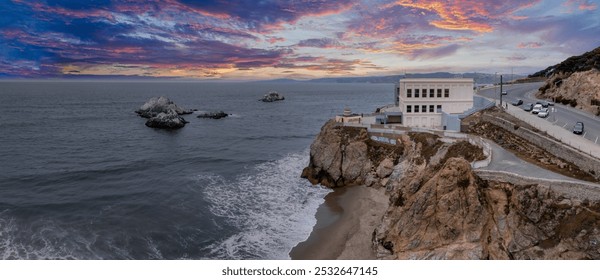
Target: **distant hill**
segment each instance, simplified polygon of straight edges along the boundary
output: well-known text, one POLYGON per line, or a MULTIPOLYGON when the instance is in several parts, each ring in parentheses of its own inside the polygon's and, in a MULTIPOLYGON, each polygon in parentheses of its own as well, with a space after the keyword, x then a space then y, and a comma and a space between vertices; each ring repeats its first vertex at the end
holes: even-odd
POLYGON ((539 98, 552 99, 560 103, 567 104, 590 113, 600 116, 600 47, 579 56, 573 56, 558 64, 549 67, 533 74, 529 77, 546 77, 546 82, 539 90, 536 96, 539 98))
MULTIPOLYGON (((402 78, 473 78, 476 84, 491 84, 499 82, 500 76, 495 74, 481 73, 461 73, 437 72, 432 73, 420 73, 399 75, 379 76, 355 77, 322 78, 309 80, 306 82, 329 83, 397 83, 402 78)), ((504 81, 507 82, 510 80, 510 75, 504 74, 504 81)), ((523 78, 525 76, 519 75, 512 75, 513 79, 523 78)))

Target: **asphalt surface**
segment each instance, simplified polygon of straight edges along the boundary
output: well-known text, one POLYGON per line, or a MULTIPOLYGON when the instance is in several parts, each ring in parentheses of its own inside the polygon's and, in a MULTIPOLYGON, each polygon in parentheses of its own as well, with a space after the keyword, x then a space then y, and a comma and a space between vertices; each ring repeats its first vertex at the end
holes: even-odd
POLYGON ((492 150, 492 160, 488 166, 480 169, 486 170, 503 171, 509 172, 528 177, 535 177, 540 178, 574 182, 579 182, 590 183, 585 181, 575 179, 550 171, 525 161, 491 141, 487 141, 492 150))
MULTIPOLYGON (((555 104, 549 115, 545 120, 553 125, 561 127, 571 134, 575 123, 579 121, 583 122, 585 126, 584 134, 580 136, 592 142, 592 144, 600 145, 600 117, 576 109, 569 106, 565 106, 561 104, 555 104)), ((522 99, 525 104, 530 103, 534 103, 539 100, 534 96, 538 89, 544 83, 528 83, 524 84, 508 85, 503 86, 503 91, 507 91, 507 95, 503 96, 503 103, 510 103, 518 99, 522 99)), ((499 100, 500 88, 498 87, 481 90, 478 94, 482 96, 494 99, 499 100)), ((533 118, 538 116, 531 114, 533 118)))

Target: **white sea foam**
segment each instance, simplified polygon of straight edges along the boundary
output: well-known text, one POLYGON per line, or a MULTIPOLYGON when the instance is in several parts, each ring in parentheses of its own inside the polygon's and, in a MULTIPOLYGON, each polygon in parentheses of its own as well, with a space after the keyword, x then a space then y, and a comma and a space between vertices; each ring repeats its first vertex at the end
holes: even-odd
MULTIPOLYGON (((20 228, 12 217, 10 219, 6 213, 0 213, 0 259, 76 259, 81 258, 81 248, 85 248, 89 250, 91 243, 95 240, 86 240, 80 236, 73 236, 65 229, 56 225, 50 221, 38 221, 41 224, 31 225, 37 229, 32 233, 27 232, 31 228, 20 228), (62 243, 68 235, 72 237, 69 243, 62 243)), ((90 251, 86 251, 86 258, 100 258, 90 251)))
POLYGON ((252 174, 240 174, 234 181, 230 182, 221 177, 213 175, 199 175, 198 180, 209 203, 212 214, 223 217, 240 231, 223 237, 219 242, 209 246, 210 253, 209 258, 222 259, 289 259, 289 252, 293 246, 307 238, 316 222, 315 217, 316 210, 329 190, 318 187, 312 187, 307 180, 300 178, 301 171, 308 161, 308 150, 301 154, 293 154, 277 161, 264 163, 257 166, 252 174))

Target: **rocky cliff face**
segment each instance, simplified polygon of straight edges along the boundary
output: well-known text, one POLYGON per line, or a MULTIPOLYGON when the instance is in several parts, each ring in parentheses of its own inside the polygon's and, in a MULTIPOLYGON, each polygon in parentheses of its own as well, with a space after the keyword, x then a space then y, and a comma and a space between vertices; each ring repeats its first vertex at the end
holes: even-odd
POLYGON ((537 97, 551 99, 563 104, 572 106, 600 116, 600 78, 600 47, 579 56, 573 56, 558 64, 531 75, 531 77, 547 77, 546 83, 539 90, 537 97))
POLYGON ((504 182, 482 180, 472 170, 469 162, 482 158, 481 150, 467 142, 447 143, 430 134, 409 134, 399 137, 397 145, 387 145, 370 140, 365 130, 337 126, 330 121, 324 127, 311 147, 311 162, 302 174, 313 182, 332 187, 342 187, 349 184, 364 184, 374 187, 385 187, 390 198, 388 210, 380 224, 373 232, 373 247, 380 258, 391 259, 600 259, 600 202, 583 198, 571 196, 553 191, 550 187, 539 185, 516 185, 504 182))

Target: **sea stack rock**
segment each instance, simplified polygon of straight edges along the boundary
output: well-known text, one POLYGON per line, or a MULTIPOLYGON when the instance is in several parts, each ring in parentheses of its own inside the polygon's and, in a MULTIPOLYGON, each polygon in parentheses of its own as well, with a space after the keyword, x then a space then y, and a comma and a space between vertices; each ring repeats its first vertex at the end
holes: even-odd
POLYGON ((182 108, 175 104, 169 99, 163 96, 160 97, 154 97, 149 100, 137 110, 135 111, 139 116, 150 119, 146 122, 146 126, 156 128, 177 129, 182 127, 188 122, 179 115, 190 114, 194 111, 182 108))
POLYGON ((140 116, 145 118, 149 118, 154 117, 161 113, 168 113, 172 110, 179 115, 190 114, 194 111, 182 108, 175 104, 169 99, 163 96, 159 97, 154 97, 149 100, 137 110, 135 112, 140 116))
POLYGON ((145 124, 146 126, 154 128, 173 129, 178 129, 184 127, 187 122, 184 118, 180 117, 175 111, 172 110, 166 113, 162 112, 154 117, 148 119, 145 124))
POLYGON ((229 114, 226 113, 222 111, 217 111, 219 112, 209 112, 201 114, 200 114, 196 117, 200 118, 204 118, 219 119, 227 117, 229 114))
POLYGON ((272 91, 262 97, 264 98, 260 99, 260 101, 266 102, 270 102, 281 101, 285 99, 285 97, 274 91, 272 91))

